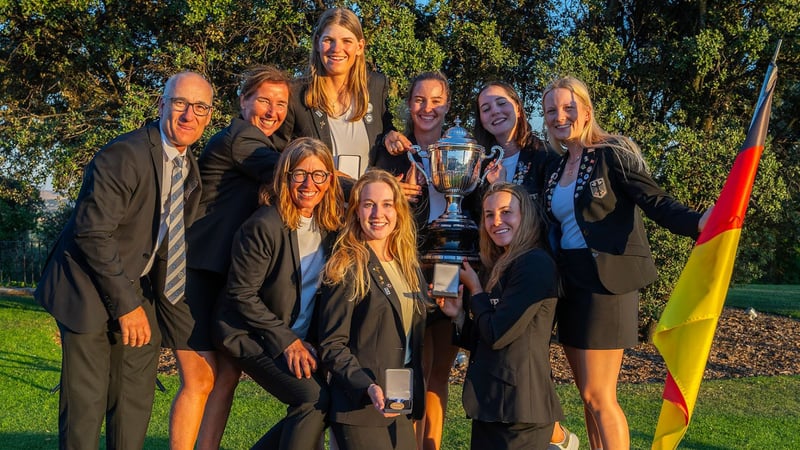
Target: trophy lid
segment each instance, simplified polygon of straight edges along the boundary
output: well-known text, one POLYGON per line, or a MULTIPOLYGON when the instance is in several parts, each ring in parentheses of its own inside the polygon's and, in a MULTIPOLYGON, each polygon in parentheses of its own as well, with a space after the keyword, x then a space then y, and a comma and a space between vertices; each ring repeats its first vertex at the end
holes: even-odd
POLYGON ((461 122, 459 118, 455 118, 455 125, 447 130, 442 138, 436 142, 439 145, 468 146, 477 145, 477 141, 463 128, 460 125, 461 122))

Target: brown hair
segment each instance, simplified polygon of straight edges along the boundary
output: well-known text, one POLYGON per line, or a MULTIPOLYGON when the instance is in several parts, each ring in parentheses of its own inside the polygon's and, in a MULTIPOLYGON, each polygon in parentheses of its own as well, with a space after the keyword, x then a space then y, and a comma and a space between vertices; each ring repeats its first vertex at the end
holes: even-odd
POLYGON ((504 90, 509 97, 516 106, 519 112, 514 133, 513 139, 520 149, 524 149, 531 139, 536 139, 531 130, 524 107, 520 98, 515 89, 508 83, 501 81, 491 81, 484 84, 480 89, 475 99, 474 107, 475 123, 474 136, 478 143, 488 148, 496 144, 498 144, 494 135, 487 131, 480 120, 480 107, 479 98, 480 94, 490 87, 495 86, 499 87, 504 90))
POLYGON ((239 95, 240 99, 246 99, 254 94, 259 87, 264 83, 285 84, 291 96, 291 90, 290 79, 286 74, 275 67, 267 65, 260 65, 251 68, 245 72, 239 90, 239 95))
POLYGON ((484 267, 491 268, 485 288, 488 293, 497 283, 501 275, 516 258, 530 249, 543 247, 545 226, 541 212, 530 198, 528 192, 520 185, 504 182, 498 182, 490 185, 482 197, 481 206, 481 224, 479 234, 480 258, 484 267), (483 210, 483 206, 489 197, 500 192, 507 192, 519 201, 521 219, 513 238, 507 247, 499 247, 492 240, 485 228, 485 214, 483 210))

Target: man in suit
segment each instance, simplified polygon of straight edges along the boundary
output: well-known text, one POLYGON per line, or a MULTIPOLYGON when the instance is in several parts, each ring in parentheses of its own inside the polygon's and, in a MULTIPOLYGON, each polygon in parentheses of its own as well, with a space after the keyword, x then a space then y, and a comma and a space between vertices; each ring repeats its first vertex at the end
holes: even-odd
MULTIPOLYGON (((213 97, 212 87, 200 74, 184 71, 167 80, 159 106, 160 119, 115 139, 101 149, 86 168, 82 187, 73 213, 49 257, 35 295, 38 302, 55 318, 61 334, 62 364, 59 415, 59 448, 98 449, 100 431, 104 416, 106 420, 106 447, 110 449, 142 449, 152 407, 160 340, 155 314, 155 303, 161 300, 157 290, 166 288, 151 281, 149 274, 163 270, 168 256, 167 243, 178 249, 183 247, 180 225, 168 230, 168 224, 180 223, 181 210, 184 228, 191 224, 200 196, 199 172, 194 158, 187 148, 197 141, 210 121, 213 97), (168 220, 171 211, 177 213, 168 220)), ((170 286, 179 296, 184 286, 178 281, 170 286)), ((177 258, 177 269, 183 268, 183 258, 177 258)), ((182 270, 171 271, 181 280, 182 270)))

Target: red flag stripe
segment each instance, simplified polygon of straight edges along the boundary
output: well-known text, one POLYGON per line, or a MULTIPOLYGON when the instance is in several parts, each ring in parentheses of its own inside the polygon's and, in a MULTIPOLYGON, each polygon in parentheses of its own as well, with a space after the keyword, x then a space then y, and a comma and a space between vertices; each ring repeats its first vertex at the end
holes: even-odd
POLYGON ((735 160, 730 173, 708 222, 695 245, 701 245, 721 233, 734 228, 741 228, 749 201, 758 165, 764 146, 760 145, 751 147, 740 151, 735 160))

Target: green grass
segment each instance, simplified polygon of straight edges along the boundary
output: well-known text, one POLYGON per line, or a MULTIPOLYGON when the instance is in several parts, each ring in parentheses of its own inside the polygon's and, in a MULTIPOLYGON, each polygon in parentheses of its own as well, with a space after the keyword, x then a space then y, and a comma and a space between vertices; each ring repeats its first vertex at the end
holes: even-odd
POLYGON ((747 308, 752 307, 757 311, 762 311, 787 316, 796 319, 800 319, 800 285, 754 285, 737 286, 730 289, 725 302, 726 306, 741 308, 747 308))
MULTIPOLYGON (((58 395, 49 391, 59 382, 60 350, 54 339, 55 323, 28 297, 8 297, 0 297, 0 425, 0 449, 49 449, 57 447, 57 423, 58 395)), ((681 449, 731 449, 800 448, 800 376, 782 376, 713 381, 707 381, 702 384, 692 423, 681 445, 681 449)), ((281 417, 286 408, 252 382, 246 381, 240 384, 222 446, 226 449, 246 449, 281 417)), ((661 405, 662 384, 620 385, 619 400, 629 419, 632 449, 649 449, 661 405)), ((167 420, 170 404, 178 383, 177 376, 163 376, 159 377, 167 389, 166 393, 157 392, 145 449, 167 449, 167 420)), ((443 442, 443 449, 467 449, 469 441, 470 425, 461 406, 461 386, 452 385, 443 442)), ((583 448, 587 448, 580 398, 573 385, 557 386, 566 417, 564 424, 579 435, 583 448)), ((781 299, 794 295, 781 287, 758 299, 773 299, 760 305, 746 299, 734 306, 754 306, 757 310, 768 311, 774 306, 797 314, 797 305, 781 299)))

